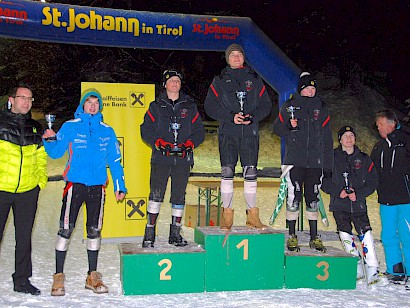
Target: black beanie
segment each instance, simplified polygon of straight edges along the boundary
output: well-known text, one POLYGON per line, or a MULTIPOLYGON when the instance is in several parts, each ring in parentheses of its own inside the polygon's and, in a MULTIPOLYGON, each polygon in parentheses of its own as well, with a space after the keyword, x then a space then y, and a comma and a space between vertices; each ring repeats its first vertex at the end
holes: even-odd
POLYGON ((302 72, 300 76, 300 77, 298 85, 298 93, 299 93, 305 88, 309 86, 312 86, 316 88, 316 80, 310 73, 306 72, 302 72))
POLYGON ((183 78, 181 73, 178 71, 174 69, 169 69, 171 70, 165 70, 163 74, 163 85, 164 87, 168 79, 175 76, 179 77, 182 83, 183 78))
POLYGON ((341 127, 338 133, 338 140, 340 143, 341 137, 342 137, 344 133, 348 132, 352 132, 356 138, 356 135, 354 130, 353 127, 349 126, 345 126, 341 127))

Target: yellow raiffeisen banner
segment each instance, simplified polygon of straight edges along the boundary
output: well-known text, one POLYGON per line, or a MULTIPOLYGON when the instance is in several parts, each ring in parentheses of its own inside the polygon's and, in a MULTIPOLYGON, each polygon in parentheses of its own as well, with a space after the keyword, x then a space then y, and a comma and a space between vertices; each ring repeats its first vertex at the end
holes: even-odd
MULTIPOLYGON (((95 88, 101 93, 103 100, 103 113, 104 122, 113 127, 121 147, 122 157, 122 164, 124 168, 125 182, 128 192, 123 202, 116 203, 110 171, 108 172, 109 180, 106 190, 106 195, 102 233, 102 239, 117 238, 126 238, 138 236, 143 236, 146 222, 146 208, 148 204, 151 148, 142 141, 140 134, 140 125, 143 121, 144 115, 150 104, 155 98, 155 85, 83 82, 81 86, 81 92, 90 88, 95 88)), ((84 219, 84 237, 86 237, 85 225, 86 219, 84 219)))

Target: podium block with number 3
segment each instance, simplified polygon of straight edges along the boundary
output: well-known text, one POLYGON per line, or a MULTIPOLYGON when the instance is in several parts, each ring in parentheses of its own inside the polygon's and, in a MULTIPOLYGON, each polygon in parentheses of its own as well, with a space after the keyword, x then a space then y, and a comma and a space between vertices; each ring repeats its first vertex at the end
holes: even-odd
POLYGON ((341 250, 329 247, 326 253, 318 252, 306 247, 301 247, 301 251, 296 253, 287 251, 285 259, 285 287, 291 289, 296 288, 329 289, 356 289, 356 284, 357 258, 341 250))
POLYGON ((214 291, 253 290, 266 289, 274 289, 283 288, 284 284, 284 234, 277 232, 272 229, 264 230, 257 230, 244 227, 234 227, 231 232, 227 233, 220 230, 219 227, 197 227, 195 230, 195 241, 206 249, 205 272, 205 288, 207 292, 214 291))

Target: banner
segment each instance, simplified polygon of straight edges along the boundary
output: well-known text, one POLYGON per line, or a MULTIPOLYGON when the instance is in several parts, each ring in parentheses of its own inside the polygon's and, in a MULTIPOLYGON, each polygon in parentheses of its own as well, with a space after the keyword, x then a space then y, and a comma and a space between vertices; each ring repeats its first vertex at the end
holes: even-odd
POLYGON ((197 15, 192 15, 146 12, 60 4, 18 0, 0 1, 0 37, 6 37, 49 42, 94 45, 98 46, 155 49, 183 50, 223 51, 232 43, 237 43, 243 46, 246 56, 246 61, 279 95, 279 103, 284 102, 296 90, 300 69, 286 55, 250 18, 244 17, 197 15))
MULTIPOLYGON (((119 142, 122 154, 122 164, 124 168, 125 182, 128 192, 124 200, 116 203, 111 176, 108 167, 109 182, 106 188, 106 196, 103 221, 102 238, 105 240, 115 238, 126 238, 138 236, 143 236, 146 223, 146 208, 148 203, 151 148, 142 141, 140 134, 140 125, 143 121, 144 115, 150 104, 155 98, 155 86, 146 84, 97 83, 93 82, 82 82, 81 87, 81 92, 89 88, 95 88, 101 93, 103 100, 103 107, 102 111, 104 122, 113 127, 119 142)), ((86 236, 85 219, 84 220, 84 238, 86 236)), ((84 215, 86 215, 84 207, 84 215)))

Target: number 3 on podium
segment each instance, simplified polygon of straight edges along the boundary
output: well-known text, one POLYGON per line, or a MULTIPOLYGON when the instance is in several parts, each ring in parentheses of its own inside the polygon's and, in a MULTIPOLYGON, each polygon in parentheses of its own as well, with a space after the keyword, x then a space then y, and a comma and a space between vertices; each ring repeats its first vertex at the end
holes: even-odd
POLYGON ((317 269, 318 268, 322 268, 322 273, 321 273, 317 275, 316 274, 316 278, 321 281, 325 281, 329 279, 329 270, 328 272, 329 267, 329 263, 325 261, 321 261, 316 264, 317 269))

